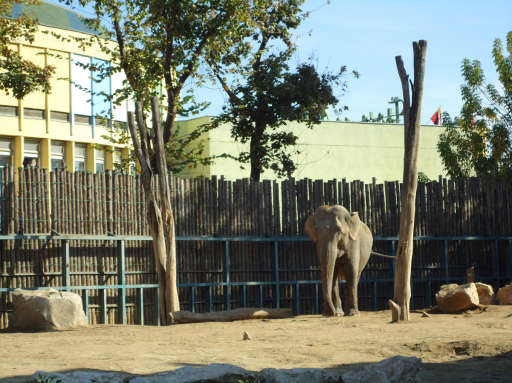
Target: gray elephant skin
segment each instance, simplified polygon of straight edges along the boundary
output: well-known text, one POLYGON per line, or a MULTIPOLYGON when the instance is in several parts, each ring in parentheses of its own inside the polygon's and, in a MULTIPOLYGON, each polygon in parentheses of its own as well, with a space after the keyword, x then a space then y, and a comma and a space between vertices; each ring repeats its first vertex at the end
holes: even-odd
POLYGON ((317 255, 321 269, 321 277, 324 306, 323 313, 328 316, 340 316, 344 315, 339 291, 338 280, 343 278, 346 282, 345 295, 345 305, 346 315, 359 315, 358 306, 357 288, 361 274, 368 261, 372 251, 373 238, 370 229, 361 221, 357 212, 350 213, 345 207, 338 205, 332 206, 320 206, 307 220, 305 224, 305 233, 315 242, 317 255))

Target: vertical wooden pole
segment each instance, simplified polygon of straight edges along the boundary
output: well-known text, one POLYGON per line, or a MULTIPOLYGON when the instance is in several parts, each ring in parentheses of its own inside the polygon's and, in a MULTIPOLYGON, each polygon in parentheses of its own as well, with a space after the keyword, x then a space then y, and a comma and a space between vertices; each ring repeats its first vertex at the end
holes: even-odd
POLYGON ((405 69, 401 56, 396 57, 396 63, 402 86, 403 93, 404 129, 404 160, 403 183, 401 194, 401 208, 399 238, 395 276, 394 299, 388 301, 392 314, 392 321, 409 321, 409 311, 411 296, 411 275, 416 194, 418 173, 417 168, 421 114, 421 108, 423 93, 423 84, 425 68, 425 60, 427 43, 424 39, 413 43, 414 59, 414 83, 410 81, 405 69), (412 102, 410 95, 412 89, 412 102))

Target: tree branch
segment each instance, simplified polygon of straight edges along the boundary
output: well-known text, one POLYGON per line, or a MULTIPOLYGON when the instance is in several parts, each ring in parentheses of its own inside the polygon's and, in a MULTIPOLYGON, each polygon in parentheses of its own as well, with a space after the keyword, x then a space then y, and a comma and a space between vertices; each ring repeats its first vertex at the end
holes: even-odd
POLYGON ((224 90, 228 95, 228 96, 233 104, 241 105, 242 104, 242 100, 230 89, 228 85, 220 75, 217 69, 216 70, 216 65, 210 61, 208 61, 208 63, 215 77, 217 78, 224 90))

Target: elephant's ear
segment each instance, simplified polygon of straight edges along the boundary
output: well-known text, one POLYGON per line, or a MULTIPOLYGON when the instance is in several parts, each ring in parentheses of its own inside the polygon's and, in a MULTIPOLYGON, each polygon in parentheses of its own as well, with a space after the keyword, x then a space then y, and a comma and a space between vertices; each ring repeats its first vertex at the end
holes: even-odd
POLYGON ((361 222, 359 218, 358 212, 352 212, 351 214, 349 235, 352 240, 356 240, 358 238, 361 228, 361 222))
POLYGON ((318 238, 317 239, 316 227, 315 229, 316 220, 314 215, 311 215, 306 221, 305 223, 304 230, 307 235, 311 238, 313 242, 316 242, 318 238))

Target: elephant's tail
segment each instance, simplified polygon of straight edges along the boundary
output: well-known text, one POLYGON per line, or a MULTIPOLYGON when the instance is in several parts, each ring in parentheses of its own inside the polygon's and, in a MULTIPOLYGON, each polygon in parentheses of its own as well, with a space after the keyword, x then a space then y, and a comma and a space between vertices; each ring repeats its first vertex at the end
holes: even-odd
POLYGON ((371 251, 371 254, 382 257, 394 259, 397 257, 395 256, 387 255, 383 254, 373 251, 371 251))

